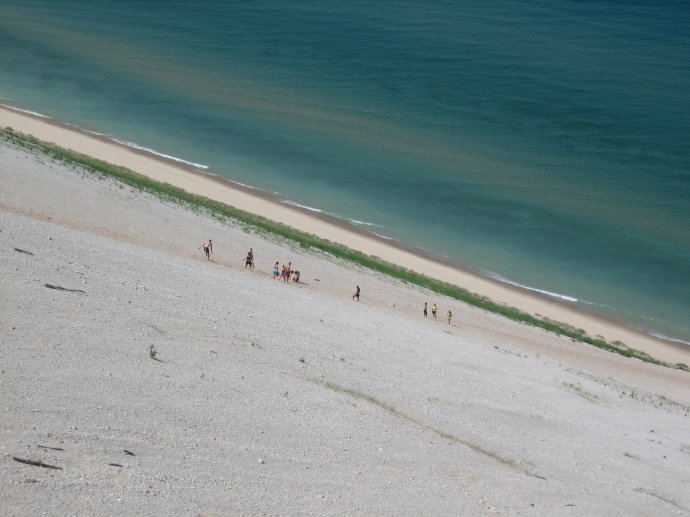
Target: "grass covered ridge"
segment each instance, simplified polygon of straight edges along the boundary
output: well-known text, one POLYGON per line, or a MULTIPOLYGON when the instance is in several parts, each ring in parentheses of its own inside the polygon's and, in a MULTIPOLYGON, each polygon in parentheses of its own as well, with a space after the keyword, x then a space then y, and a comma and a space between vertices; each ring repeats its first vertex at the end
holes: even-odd
POLYGON ((303 248, 325 252, 346 261, 452 298, 516 321, 530 325, 625 356, 664 366, 690 371, 687 365, 681 363, 674 365, 656 359, 643 352, 628 347, 620 342, 610 343, 602 339, 590 337, 583 331, 564 324, 536 317, 515 308, 496 303, 485 297, 475 294, 455 285, 431 278, 380 259, 298 230, 274 221, 192 193, 166 183, 155 181, 123 167, 116 166, 39 140, 31 136, 16 132, 10 128, 0 129, 0 134, 4 140, 34 152, 40 152, 56 160, 80 166, 85 170, 103 177, 112 178, 126 185, 157 196, 162 199, 207 212, 214 217, 222 219, 227 218, 240 222, 257 232, 288 239, 303 248))

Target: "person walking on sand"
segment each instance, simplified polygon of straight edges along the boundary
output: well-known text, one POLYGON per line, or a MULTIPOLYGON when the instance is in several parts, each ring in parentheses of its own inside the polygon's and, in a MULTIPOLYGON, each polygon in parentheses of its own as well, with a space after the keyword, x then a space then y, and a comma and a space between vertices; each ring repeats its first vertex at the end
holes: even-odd
POLYGON ((423 316, 426 318, 428 316, 427 307, 427 302, 424 303, 423 312, 423 316))
POLYGON ((283 278, 284 278, 284 283, 290 282, 289 281, 291 273, 291 262, 289 262, 287 266, 284 266, 285 269, 284 270, 285 274, 283 278))
POLYGON ((452 313, 449 309, 447 315, 448 324, 450 325, 451 324, 452 314, 452 313))
POLYGON ((250 269, 254 269, 254 259, 253 250, 251 247, 247 254, 245 260, 245 270, 248 266, 250 269))
POLYGON ((277 260, 273 268, 273 277, 274 279, 278 279, 280 275, 279 264, 279 263, 277 260))
POLYGON ((359 303, 360 295, 360 287, 358 286, 356 286, 356 288, 353 294, 352 299, 358 301, 359 303))
POLYGON ((213 251, 212 250, 212 241, 210 238, 209 240, 200 246, 199 249, 203 249, 208 260, 210 260, 210 255, 213 251))
POLYGON ((437 305, 434 303, 432 306, 432 315, 434 319, 437 319, 437 305))

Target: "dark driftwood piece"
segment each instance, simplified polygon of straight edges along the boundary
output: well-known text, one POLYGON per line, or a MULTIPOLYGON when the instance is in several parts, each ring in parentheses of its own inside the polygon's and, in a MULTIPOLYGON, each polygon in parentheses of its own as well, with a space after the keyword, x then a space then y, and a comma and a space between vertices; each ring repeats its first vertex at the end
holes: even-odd
POLYGON ((78 289, 68 289, 63 287, 50 284, 46 283, 44 287, 61 291, 74 292, 85 293, 85 291, 78 289))
POLYGON ((20 458, 16 457, 13 457, 14 460, 18 462, 30 465, 36 466, 53 469, 59 470, 63 470, 62 467, 52 465, 44 463, 40 461, 37 461, 20 458))
POLYGON ((33 255, 33 253, 22 249, 16 248, 14 248, 14 251, 25 254, 34 256, 33 255))
POLYGON ((125 449, 124 452, 128 455, 135 456, 135 454, 134 453, 130 451, 125 449))
POLYGON ((37 447, 45 449, 60 451, 64 451, 64 449, 58 447, 54 447, 42 445, 37 445, 37 447))

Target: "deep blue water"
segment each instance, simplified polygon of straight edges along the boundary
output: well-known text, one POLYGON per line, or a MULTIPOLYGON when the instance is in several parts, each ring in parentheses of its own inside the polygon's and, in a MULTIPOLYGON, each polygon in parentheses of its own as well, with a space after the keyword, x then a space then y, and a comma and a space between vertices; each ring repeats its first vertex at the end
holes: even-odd
POLYGON ((458 2, 454 1, 312 2, 152 1, 42 1, 0 2, 0 96, 6 102, 193 162, 231 179, 274 192, 289 200, 364 224, 370 230, 507 281, 579 300, 580 305, 669 336, 690 342, 690 5, 683 2, 550 1, 546 2, 458 2))

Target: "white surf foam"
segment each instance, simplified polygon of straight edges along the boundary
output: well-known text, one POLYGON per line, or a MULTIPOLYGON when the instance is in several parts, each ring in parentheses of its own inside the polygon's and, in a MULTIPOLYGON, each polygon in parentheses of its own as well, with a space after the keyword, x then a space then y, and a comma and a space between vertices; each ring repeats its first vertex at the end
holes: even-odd
POLYGON ((353 224, 360 226, 381 227, 383 226, 374 223, 353 219, 349 219, 349 221, 353 224))
POLYGON ((307 205, 303 205, 293 201, 285 199, 280 200, 282 203, 294 206, 310 211, 317 213, 324 213, 324 211, 320 209, 308 206, 307 205))
POLYGON ((22 109, 2 103, 0 103, 0 106, 4 107, 11 110, 19 112, 28 114, 42 118, 48 119, 52 118, 38 112, 22 109))
POLYGON ((682 340, 678 338, 673 338, 666 335, 660 333, 650 332, 651 335, 658 338, 671 342, 681 344, 686 346, 690 346, 690 342, 682 340))
MULTIPOLYGON (((84 129, 74 124, 63 122, 66 125, 87 133, 101 137, 107 137, 119 144, 136 149, 145 151, 152 154, 197 168, 202 169, 208 169, 209 166, 193 162, 167 154, 161 153, 149 148, 127 141, 109 137, 108 135, 94 131, 84 129)), ((53 118, 37 112, 20 108, 2 103, 0 103, 1 106, 14 111, 28 114, 42 118, 51 120, 53 118)))
POLYGON ((136 149, 145 151, 158 156, 191 166, 196 168, 203 169, 208 169, 210 166, 189 161, 184 159, 158 152, 154 150, 137 144, 132 142, 122 140, 114 139, 113 137, 113 141, 126 146, 136 149))
MULTIPOLYGON (((221 177, 227 181, 228 181, 236 185, 238 185, 244 188, 265 192, 272 193, 264 190, 238 181, 225 178, 224 177, 217 174, 207 173, 208 174, 214 176, 221 177)), ((274 191, 273 194, 277 194, 274 191)))
POLYGON ((580 300, 574 297, 544 290, 524 285, 504 278, 499 275, 493 273, 489 275, 496 280, 511 285, 530 291, 535 292, 566 301, 570 302, 574 302, 587 303, 580 300))

